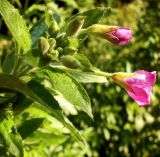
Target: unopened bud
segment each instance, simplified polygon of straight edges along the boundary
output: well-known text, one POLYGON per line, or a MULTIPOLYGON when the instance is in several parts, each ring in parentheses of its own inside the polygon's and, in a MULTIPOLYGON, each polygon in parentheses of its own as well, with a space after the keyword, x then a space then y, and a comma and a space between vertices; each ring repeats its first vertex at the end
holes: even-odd
POLYGON ((116 26, 112 26, 97 24, 95 24, 91 26, 86 29, 85 32, 90 33, 94 35, 96 35, 108 40, 109 41, 114 44, 117 45, 124 45, 128 43, 132 38, 132 34, 130 29, 129 28, 125 28, 116 26))
POLYGON ((77 16, 79 17, 76 17, 72 20, 70 22, 67 27, 66 32, 68 36, 77 36, 84 23, 84 18, 86 17, 82 16, 77 16))
POLYGON ((56 45, 56 40, 54 38, 50 38, 49 40, 50 48, 54 48, 56 45))
POLYGON ((62 57, 62 61, 63 65, 67 67, 76 69, 76 68, 80 67, 80 65, 78 61, 72 56, 68 55, 62 57))
POLYGON ((66 47, 63 49, 63 53, 69 55, 74 55, 77 51, 77 49, 70 47, 66 47))
POLYGON ((38 40, 38 46, 44 56, 46 54, 50 47, 50 45, 47 39, 43 37, 40 37, 38 40))
POLYGON ((52 61, 58 61, 59 52, 57 50, 53 50, 49 53, 47 53, 47 57, 52 61))
POLYGON ((59 31, 59 27, 56 21, 54 20, 53 20, 49 28, 49 30, 48 30, 50 35, 52 36, 56 36, 59 31))
POLYGON ((58 47, 57 50, 61 55, 63 52, 63 48, 62 47, 58 47))

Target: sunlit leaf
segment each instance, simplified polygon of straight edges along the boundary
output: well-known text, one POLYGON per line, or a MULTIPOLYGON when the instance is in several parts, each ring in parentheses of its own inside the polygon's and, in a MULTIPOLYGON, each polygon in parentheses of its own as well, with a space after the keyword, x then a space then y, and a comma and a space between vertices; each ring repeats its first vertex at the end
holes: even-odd
POLYGON ((62 71, 55 69, 49 69, 51 70, 46 69, 42 71, 48 75, 48 76, 50 80, 54 90, 58 93, 57 100, 61 102, 62 102, 61 100, 63 99, 63 103, 68 102, 73 105, 76 109, 86 112, 91 118, 93 117, 92 112, 90 100, 87 93, 81 84, 79 84, 76 80, 71 77, 66 73, 62 71))
POLYGON ((27 27, 24 21, 20 15, 17 9, 16 9, 6 0, 1 0, 0 3, 0 13, 2 16, 5 22, 13 36, 18 43, 24 51, 28 51, 30 49, 31 43, 30 35, 27 27))

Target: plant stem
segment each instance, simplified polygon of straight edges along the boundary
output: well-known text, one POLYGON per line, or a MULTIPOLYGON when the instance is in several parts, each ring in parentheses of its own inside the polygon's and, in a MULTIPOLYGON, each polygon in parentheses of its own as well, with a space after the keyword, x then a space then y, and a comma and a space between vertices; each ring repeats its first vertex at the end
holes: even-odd
POLYGON ((89 33, 89 27, 85 29, 81 29, 78 34, 80 35, 83 34, 89 33))
POLYGON ((113 73, 109 73, 101 71, 95 71, 91 72, 89 71, 85 72, 78 69, 73 69, 63 66, 58 66, 60 65, 56 66, 58 65, 54 66, 56 65, 50 65, 54 68, 55 68, 68 72, 76 72, 74 73, 78 72, 82 72, 86 74, 88 74, 100 76, 107 77, 107 78, 113 76, 113 73))
POLYGON ((100 71, 96 71, 92 74, 95 74, 99 76, 109 77, 113 76, 113 73, 111 73, 100 71))

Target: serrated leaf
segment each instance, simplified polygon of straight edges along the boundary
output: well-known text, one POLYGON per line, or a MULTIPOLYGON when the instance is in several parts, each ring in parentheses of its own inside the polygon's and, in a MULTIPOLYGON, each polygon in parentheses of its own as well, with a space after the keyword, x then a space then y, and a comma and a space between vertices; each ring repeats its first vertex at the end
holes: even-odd
POLYGON ((20 15, 17 9, 16 9, 6 0, 1 0, 0 3, 0 13, 2 16, 5 22, 13 36, 18 43, 25 52, 29 50, 31 46, 31 41, 29 32, 27 27, 24 21, 20 15))
POLYGON ((73 105, 77 109, 85 112, 92 118, 93 118, 91 106, 90 100, 87 93, 81 84, 76 81, 76 80, 71 77, 66 73, 62 71, 54 69, 44 69, 45 74, 48 75, 51 81, 53 88, 59 95, 57 98, 57 101, 59 98, 61 103, 61 99, 66 100, 66 104, 68 102, 73 105))

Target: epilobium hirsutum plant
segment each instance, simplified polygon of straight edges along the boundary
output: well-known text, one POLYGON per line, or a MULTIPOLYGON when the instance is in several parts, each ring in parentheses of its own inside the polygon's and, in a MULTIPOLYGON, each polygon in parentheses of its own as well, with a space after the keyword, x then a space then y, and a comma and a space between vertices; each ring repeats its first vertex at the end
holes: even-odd
MULTIPOLYGON (((110 10, 106 8, 98 8, 74 15, 64 25, 60 27, 58 22, 55 17, 55 13, 46 12, 44 17, 29 30, 19 13, 7 0, 0 0, 0 13, 3 19, 13 36, 15 43, 15 47, 11 49, 9 54, 3 51, 3 57, 1 57, 0 90, 1 90, 0 101, 1 110, 0 119, 0 152, 4 156, 11 156, 20 157, 24 156, 24 153, 22 141, 32 134, 35 130, 41 126, 46 118, 50 119, 54 118, 67 128, 78 141, 86 148, 86 142, 85 141, 79 132, 67 118, 65 114, 78 114, 78 111, 84 111, 90 118, 94 118, 92 111, 90 100, 86 91, 80 83, 99 83, 106 82, 106 78, 110 77, 124 88, 131 97, 141 106, 149 105, 150 101, 151 89, 156 80, 156 72, 139 71, 132 73, 110 73, 104 72, 93 66, 87 58, 87 57, 79 52, 79 46, 84 42, 88 35, 95 35, 106 39, 112 43, 118 45, 125 45, 132 39, 131 29, 123 27, 98 24, 100 18, 110 10), (32 109, 27 116, 31 118, 26 120, 26 114, 24 117, 18 118, 26 109, 28 110, 32 109), (39 112, 42 116, 41 118, 37 117, 32 118, 33 114, 39 112)), ((43 135, 44 131, 40 128, 39 132, 43 135)))

